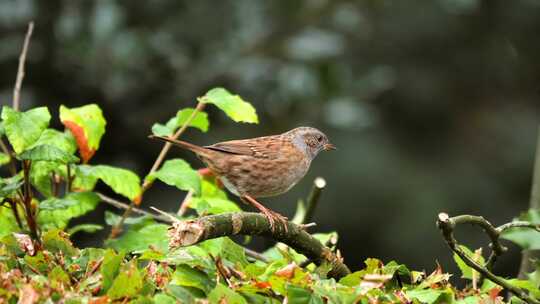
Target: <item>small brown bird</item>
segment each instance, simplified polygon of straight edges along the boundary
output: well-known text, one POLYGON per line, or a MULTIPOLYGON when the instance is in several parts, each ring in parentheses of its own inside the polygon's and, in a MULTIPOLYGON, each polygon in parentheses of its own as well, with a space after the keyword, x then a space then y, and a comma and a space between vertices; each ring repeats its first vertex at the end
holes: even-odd
POLYGON ((240 197, 243 201, 252 205, 263 213, 268 219, 273 230, 276 221, 285 222, 286 218, 278 213, 267 208, 258 202, 255 198, 275 196, 286 192, 302 179, 309 169, 311 162, 321 150, 334 150, 335 146, 330 143, 326 135, 317 129, 309 127, 299 127, 281 134, 255 138, 222 142, 202 147, 186 142, 165 137, 151 135, 150 137, 170 142, 183 148, 194 152, 221 181, 230 192, 240 197))

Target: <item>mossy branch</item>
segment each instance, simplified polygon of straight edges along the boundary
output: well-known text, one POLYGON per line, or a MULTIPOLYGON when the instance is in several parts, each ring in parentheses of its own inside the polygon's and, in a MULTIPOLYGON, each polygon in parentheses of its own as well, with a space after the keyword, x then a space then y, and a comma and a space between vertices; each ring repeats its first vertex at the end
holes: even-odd
POLYGON ((327 276, 338 279, 350 273, 349 269, 338 256, 305 231, 300 226, 287 221, 287 229, 278 224, 273 231, 268 220, 260 213, 238 212, 207 216, 193 220, 183 221, 175 221, 169 231, 169 247, 174 248, 193 245, 206 240, 225 236, 242 235, 255 235, 268 237, 285 244, 289 246, 307 257, 317 265, 327 262, 331 265, 331 269, 327 276))

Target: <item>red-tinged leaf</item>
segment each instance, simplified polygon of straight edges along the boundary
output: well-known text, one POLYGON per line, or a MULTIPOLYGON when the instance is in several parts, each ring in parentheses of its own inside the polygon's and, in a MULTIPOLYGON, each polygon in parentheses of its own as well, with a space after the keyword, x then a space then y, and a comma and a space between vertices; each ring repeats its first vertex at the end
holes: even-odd
POLYGON ((64 106, 60 106, 60 120, 73 134, 79 148, 79 152, 84 163, 87 163, 99 147, 100 140, 104 133, 106 123, 101 110, 97 104, 90 104, 84 106, 70 109, 64 106))
POLYGON ((271 288, 271 284, 269 282, 261 281, 255 281, 253 285, 254 286, 261 289, 267 289, 271 288))
POLYGON ((65 127, 69 129, 75 138, 77 145, 79 149, 79 153, 83 161, 83 163, 87 163, 92 157, 96 151, 95 149, 91 149, 88 145, 88 141, 83 128, 74 122, 70 121, 62 121, 65 127))
POLYGON ((489 296, 491 300, 495 301, 499 295, 499 294, 502 290, 502 288, 498 286, 495 287, 489 290, 489 296))
POLYGON ((289 279, 293 278, 295 270, 296 270, 297 266, 295 263, 291 263, 276 271, 275 273, 277 276, 284 277, 288 279, 289 279))

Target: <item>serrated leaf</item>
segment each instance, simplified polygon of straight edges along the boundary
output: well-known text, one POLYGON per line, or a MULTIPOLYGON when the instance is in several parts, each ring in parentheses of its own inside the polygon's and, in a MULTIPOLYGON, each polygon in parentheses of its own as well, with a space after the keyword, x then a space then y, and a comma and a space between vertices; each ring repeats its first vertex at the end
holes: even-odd
MULTIPOLYGON (((248 303, 244 297, 238 293, 231 289, 221 284, 217 284, 215 288, 208 294, 208 300, 212 303, 217 303, 238 304, 246 304, 248 303)), ((293 302, 288 301, 292 304, 293 302)))
POLYGON ((38 107, 25 112, 19 112, 14 110, 7 106, 4 105, 1 116, 7 137, 14 150, 17 154, 21 153, 37 141, 43 132, 47 127, 51 118, 49 111, 46 107, 38 107))
POLYGON ((10 156, 4 153, 0 152, 0 166, 6 164, 10 162, 10 156))
POLYGON ((87 163, 91 158, 99 147, 100 141, 105 131, 106 122, 104 118, 101 110, 97 104, 90 104, 81 107, 73 108, 68 108, 63 105, 60 106, 60 120, 68 130, 69 129, 75 138, 79 151, 84 163, 87 163))
POLYGON ((18 155, 18 159, 22 160, 41 161, 49 161, 63 163, 74 163, 79 161, 78 157, 71 155, 64 151, 54 146, 47 144, 36 146, 25 151, 18 155))
POLYGON ((16 190, 20 188, 23 184, 24 183, 22 175, 19 174, 9 178, 4 178, 0 179, 0 198, 8 197, 12 195, 16 190))
POLYGON ((72 187, 75 191, 89 191, 93 190, 96 184, 98 179, 92 175, 92 171, 93 167, 89 165, 78 165, 74 167, 74 177, 72 187))
POLYGON ((418 300, 418 301, 422 303, 429 304, 435 303, 444 292, 443 290, 429 289, 420 289, 422 290, 412 289, 414 290, 409 290, 405 292, 407 296, 407 297, 418 300))
POLYGON ((135 260, 133 260, 127 264, 121 272, 116 277, 113 282, 107 293, 108 297, 114 300, 116 299, 134 297, 140 292, 143 287, 143 278, 141 274, 136 265, 135 260))
POLYGON ((199 247, 203 248, 206 251, 214 256, 219 256, 228 261, 235 263, 239 263, 245 266, 249 263, 246 258, 244 249, 229 238, 227 237, 221 237, 219 238, 207 240, 199 244, 199 247))
POLYGON ((198 195, 201 191, 201 178, 197 171, 196 171, 185 161, 181 159, 173 159, 165 162, 159 170, 147 176, 146 179, 151 181, 158 179, 167 184, 178 188, 185 191, 192 190, 198 195))
POLYGON ((136 174, 129 170, 105 165, 91 166, 90 175, 101 180, 111 188, 114 192, 123 196, 133 201, 139 196, 141 192, 140 179, 136 174))
POLYGON ((53 198, 41 202, 39 206, 38 223, 45 228, 54 227, 64 229, 70 220, 85 214, 94 209, 98 204, 100 200, 96 194, 91 192, 73 192, 75 193, 70 193, 61 199, 53 198))
POLYGON ((223 111, 232 119, 236 122, 258 123, 258 117, 254 108, 251 104, 243 100, 240 96, 231 94, 230 92, 223 88, 214 88, 209 91, 203 96, 200 99, 201 102, 213 104, 223 111))

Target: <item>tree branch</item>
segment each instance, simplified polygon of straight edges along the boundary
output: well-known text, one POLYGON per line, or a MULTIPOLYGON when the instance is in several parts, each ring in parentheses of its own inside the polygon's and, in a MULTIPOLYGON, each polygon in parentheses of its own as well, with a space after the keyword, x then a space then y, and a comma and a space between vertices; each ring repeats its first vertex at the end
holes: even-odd
MULTIPOLYGON (((452 251, 458 255, 464 262, 466 264, 491 281, 516 295, 519 298, 527 303, 540 304, 540 302, 532 297, 524 290, 509 283, 503 278, 497 276, 490 271, 486 266, 480 265, 464 252, 459 245, 453 234, 455 228, 457 224, 461 224, 468 223, 480 226, 488 234, 492 241, 491 245, 493 250, 493 257, 497 256, 496 252, 501 249, 501 253, 507 249, 499 243, 499 236, 501 232, 510 227, 508 223, 497 228, 494 228, 489 222, 482 217, 467 215, 452 217, 445 213, 440 213, 438 217, 437 226, 440 230, 446 242, 452 251)), ((520 227, 531 227, 529 226, 517 225, 520 227)), ((486 265, 490 263, 489 260, 486 265)))
POLYGON ((18 69, 15 86, 13 92, 13 109, 18 111, 20 106, 20 93, 25 73, 24 69, 26 57, 31 36, 33 31, 34 25, 33 21, 28 24, 28 27, 22 50, 19 59, 18 69))
POLYGON ((175 221, 169 231, 169 247, 174 248, 193 245, 206 240, 225 236, 240 235, 259 235, 269 237, 275 240, 286 244, 300 253, 303 254, 318 265, 327 262, 331 265, 331 269, 328 275, 334 278, 340 278, 350 273, 349 268, 343 263, 342 259, 335 255, 332 251, 295 224, 287 221, 287 230, 279 224, 273 231, 266 217, 258 213, 238 212, 207 216, 193 220, 185 221, 175 221))

